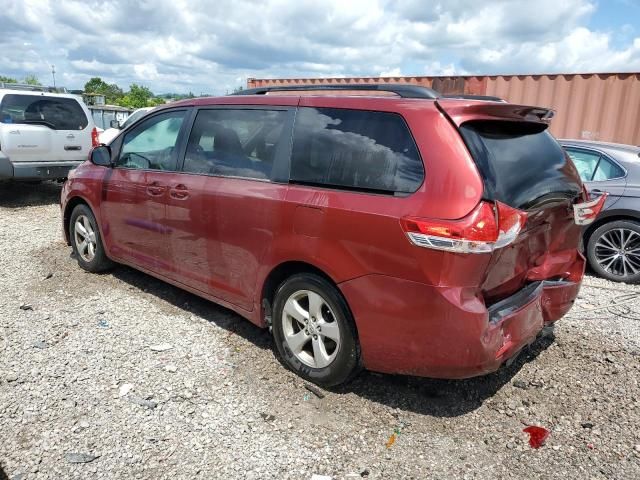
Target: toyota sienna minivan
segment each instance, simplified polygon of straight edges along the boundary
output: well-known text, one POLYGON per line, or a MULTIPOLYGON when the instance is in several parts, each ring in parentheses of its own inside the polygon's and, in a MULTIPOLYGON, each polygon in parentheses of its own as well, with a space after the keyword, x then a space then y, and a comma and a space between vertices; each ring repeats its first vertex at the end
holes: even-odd
POLYGON ((225 97, 191 99, 160 107, 122 131, 109 146, 95 147, 88 160, 73 172, 63 189, 61 202, 65 236, 83 269, 96 273, 121 262, 222 305, 272 332, 281 361, 302 377, 325 386, 342 384, 363 367, 374 371, 444 378, 462 378, 491 373, 537 338, 542 329, 568 313, 578 293, 586 264, 579 247, 581 226, 594 220, 605 198, 589 199, 571 160, 548 131, 550 110, 495 101, 445 98, 426 88, 402 85, 348 85, 348 93, 331 86, 263 88, 225 97))

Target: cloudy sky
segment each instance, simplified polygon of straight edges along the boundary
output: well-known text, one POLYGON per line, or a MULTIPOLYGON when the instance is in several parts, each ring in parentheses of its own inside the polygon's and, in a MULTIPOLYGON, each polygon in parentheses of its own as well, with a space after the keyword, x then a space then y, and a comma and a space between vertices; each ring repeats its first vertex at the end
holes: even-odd
POLYGON ((35 73, 43 83, 51 84, 51 64, 55 64, 57 84, 80 89, 90 77, 97 76, 126 88, 132 82, 147 86, 155 92, 223 93, 246 83, 246 78, 345 76, 485 74, 640 71, 640 0, 459 0, 437 1, 411 0, 279 0, 267 1, 235 0, 0 0, 0 74, 19 78, 35 73))

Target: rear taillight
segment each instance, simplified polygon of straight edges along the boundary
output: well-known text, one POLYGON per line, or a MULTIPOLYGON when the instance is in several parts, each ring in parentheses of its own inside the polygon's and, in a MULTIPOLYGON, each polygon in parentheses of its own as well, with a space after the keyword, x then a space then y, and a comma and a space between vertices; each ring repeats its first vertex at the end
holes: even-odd
POLYGON ((92 130, 91 135, 92 143, 92 147, 96 147, 100 145, 98 131, 96 127, 95 126, 92 130))
POLYGON ((574 220, 577 225, 587 225, 593 222, 604 206, 608 193, 605 192, 593 200, 573 205, 574 213, 574 220))
POLYGON ((411 217, 402 219, 401 224, 409 239, 413 244, 422 247, 462 253, 487 253, 512 243, 520 232, 526 221, 527 213, 513 208, 499 202, 493 203, 483 201, 467 216, 458 220, 448 220, 417 218, 411 217))

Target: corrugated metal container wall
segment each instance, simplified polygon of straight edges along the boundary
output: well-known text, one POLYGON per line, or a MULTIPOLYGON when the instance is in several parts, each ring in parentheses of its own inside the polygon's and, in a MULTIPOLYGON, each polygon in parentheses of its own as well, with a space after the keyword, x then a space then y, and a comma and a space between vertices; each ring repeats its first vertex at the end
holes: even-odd
POLYGON ((512 103, 543 106, 553 108, 557 113, 551 124, 551 131, 557 138, 578 138, 640 145, 640 73, 605 73, 601 74, 574 74, 540 75, 429 77, 375 77, 353 78, 283 79, 248 79, 248 88, 264 86, 289 85, 382 83, 408 83, 426 86, 446 94, 460 93, 498 96, 512 103))

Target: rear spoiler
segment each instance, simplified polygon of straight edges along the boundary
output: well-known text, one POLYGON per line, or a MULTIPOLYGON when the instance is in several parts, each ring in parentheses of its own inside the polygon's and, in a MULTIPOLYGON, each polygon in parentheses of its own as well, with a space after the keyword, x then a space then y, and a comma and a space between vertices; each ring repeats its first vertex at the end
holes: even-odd
POLYGON ((510 103, 486 102, 462 102, 459 100, 452 100, 444 98, 440 98, 435 101, 437 106, 445 115, 449 117, 454 124, 458 126, 470 120, 510 120, 549 124, 555 113, 555 111, 551 109, 541 107, 509 104, 510 103))

